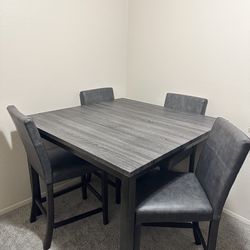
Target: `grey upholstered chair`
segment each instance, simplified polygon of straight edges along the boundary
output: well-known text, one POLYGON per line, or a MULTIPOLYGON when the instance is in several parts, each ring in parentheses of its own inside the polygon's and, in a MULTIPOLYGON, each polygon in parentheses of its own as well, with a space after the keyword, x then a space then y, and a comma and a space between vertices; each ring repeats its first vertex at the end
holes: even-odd
MULTIPOLYGON (((80 93, 80 99, 81 105, 87 105, 96 104, 102 102, 107 102, 114 101, 114 95, 113 88, 109 87, 105 87, 107 88, 101 88, 88 90, 82 91, 80 93)), ((115 181, 109 179, 109 184, 115 188, 116 190, 116 203, 119 204, 120 202, 120 191, 121 183, 119 179, 115 177, 115 181)), ((88 181, 92 180, 91 179, 91 174, 88 174, 88 181)), ((94 173, 98 176, 99 176, 98 170, 97 172, 94 173)))
POLYGON ((164 106, 167 108, 177 111, 181 112, 197 114, 204 115, 205 113, 208 101, 207 99, 198 97, 185 95, 173 93, 167 93, 164 106))
POLYGON ((170 172, 164 176, 158 171, 154 171, 142 177, 138 181, 137 193, 138 203, 136 211, 136 250, 139 250, 140 226, 160 226, 187 227, 193 228, 196 244, 202 244, 205 249, 212 250, 216 249, 216 244, 219 224, 223 207, 230 190, 245 159, 250 149, 250 140, 246 135, 223 118, 218 118, 215 122, 200 156, 195 173, 178 173, 170 172), (206 244, 199 227, 199 221, 210 221, 208 240, 206 244))
MULTIPOLYGON (((173 93, 167 93, 166 96, 164 106, 168 109, 175 111, 201 115, 205 115, 208 100, 204 98, 198 97, 179 94, 173 93)), ((180 162, 190 156, 189 161, 190 171, 192 172, 193 170, 194 162, 196 147, 194 147, 187 150, 185 150, 177 154, 166 161, 162 162, 160 165, 162 169, 167 168, 168 170, 172 170, 174 166, 178 164, 180 162)))
POLYGON ((82 91, 80 93, 80 97, 81 105, 89 105, 98 103, 103 102, 114 101, 114 97, 113 88, 109 87, 105 87, 107 88, 101 88, 88 90, 82 91))
MULTIPOLYGON (((54 198, 60 195, 80 187, 82 188, 83 199, 87 199, 87 183, 85 179, 85 173, 94 171, 94 167, 81 159, 59 147, 54 147, 49 150, 45 149, 44 143, 34 122, 30 117, 24 115, 17 110, 15 106, 8 106, 8 111, 15 125, 24 146, 27 156, 30 177, 32 196, 32 205, 30 219, 30 223, 35 222, 37 217, 43 213, 47 218, 47 224, 46 235, 43 244, 44 249, 49 249, 50 247, 53 233, 53 229, 67 224, 100 212, 103 212, 103 223, 108 224, 107 201, 107 177, 105 173, 102 173, 102 195, 98 194, 97 197, 101 197, 102 203, 102 207, 98 208, 76 216, 57 222, 54 221, 54 198), (56 193, 53 192, 53 184, 75 177, 81 177, 82 179, 81 183, 75 185, 67 188, 56 193), (46 183, 46 198, 41 196, 39 177, 46 183), (47 209, 41 204, 47 200, 47 209)), ((96 194, 96 189, 93 193, 96 194)))

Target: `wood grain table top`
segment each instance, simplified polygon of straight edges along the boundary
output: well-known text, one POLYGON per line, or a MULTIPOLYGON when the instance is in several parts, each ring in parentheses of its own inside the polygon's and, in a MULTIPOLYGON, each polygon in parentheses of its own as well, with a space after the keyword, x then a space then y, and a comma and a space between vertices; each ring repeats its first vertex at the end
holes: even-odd
POLYGON ((85 106, 80 106, 47 112, 31 115, 35 122, 42 136, 66 148, 84 159, 105 169, 121 175, 130 176, 137 174, 183 148, 188 147, 198 141, 206 138, 208 133, 211 129, 215 119, 210 117, 177 112, 172 111, 164 107, 123 98, 110 102, 104 102, 97 104, 85 106))

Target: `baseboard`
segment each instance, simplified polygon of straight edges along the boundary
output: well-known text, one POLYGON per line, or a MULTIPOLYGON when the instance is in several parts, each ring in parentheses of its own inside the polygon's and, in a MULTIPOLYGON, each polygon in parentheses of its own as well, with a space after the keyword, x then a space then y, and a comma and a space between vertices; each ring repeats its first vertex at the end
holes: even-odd
MULTIPOLYGON (((28 198, 24 200, 11 205, 7 207, 0 210, 0 216, 8 213, 12 211, 28 204, 31 203, 31 197, 28 198)), ((75 184, 80 181, 78 180, 75 179, 68 181, 65 183, 60 184, 54 187, 55 192, 56 191, 60 191, 59 190, 67 187, 71 185, 75 184)), ((45 196, 45 192, 44 193, 43 191, 42 196, 45 196)))
POLYGON ((235 213, 228 209, 223 209, 223 212, 228 215, 232 217, 245 224, 250 225, 250 220, 246 218, 235 213))
POLYGON ((31 203, 31 197, 29 198, 24 200, 16 203, 12 205, 0 210, 0 216, 8 213, 16 209, 26 205, 30 203, 31 203))
MULTIPOLYGON (((24 200, 16 203, 12 205, 7 207, 0 210, 0 216, 8 213, 16 209, 26 205, 30 203, 31 203, 31 197, 29 198, 24 200)), ((228 215, 232 217, 245 224, 250 225, 250 220, 246 218, 235 213, 228 209, 223 209, 223 212, 228 215)), ((59 185, 55 187, 55 191, 57 191, 61 189, 76 183, 79 181, 75 179, 70 181, 69 181, 65 183, 59 185)), ((45 193, 42 193, 42 195, 45 195, 45 193)))

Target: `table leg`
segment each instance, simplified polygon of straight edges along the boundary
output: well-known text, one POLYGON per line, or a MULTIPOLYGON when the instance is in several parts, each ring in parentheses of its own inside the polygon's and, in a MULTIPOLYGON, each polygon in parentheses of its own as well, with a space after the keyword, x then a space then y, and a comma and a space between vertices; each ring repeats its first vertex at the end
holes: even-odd
POLYGON ((120 235, 120 250, 133 250, 134 248, 134 231, 135 213, 136 191, 136 179, 132 177, 132 178, 125 177, 122 179, 121 194, 121 202, 120 235))
POLYGON ((197 147, 195 145, 192 150, 192 153, 190 154, 189 167, 189 172, 194 172, 195 170, 195 161, 196 151, 197 147))

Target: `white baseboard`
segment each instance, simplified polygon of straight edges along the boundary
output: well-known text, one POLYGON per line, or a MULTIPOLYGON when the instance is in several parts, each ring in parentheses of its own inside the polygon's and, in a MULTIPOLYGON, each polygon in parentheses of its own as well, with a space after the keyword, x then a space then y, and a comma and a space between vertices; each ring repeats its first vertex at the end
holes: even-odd
MULTIPOLYGON (((31 197, 29 198, 24 200, 16 203, 12 205, 0 210, 0 216, 10 212, 16 209, 26 205, 30 203, 31 203, 31 197)), ((223 212, 228 215, 232 217, 245 224, 250 225, 250 220, 233 212, 232 211, 227 209, 223 209, 223 212)), ((76 183, 78 181, 74 179, 75 180, 72 180, 62 184, 55 187, 55 191, 57 191, 68 186, 76 183)), ((44 195, 45 195, 45 193, 41 194, 44 195)))
POLYGON ((29 198, 24 200, 16 203, 12 205, 0 210, 0 216, 10 212, 16 209, 26 205, 30 203, 31 203, 31 197, 29 198))
POLYGON ((223 212, 228 215, 232 217, 245 224, 250 225, 250 220, 246 218, 235 213, 228 209, 223 209, 223 212))
MULTIPOLYGON (((28 198, 24 200, 11 205, 7 207, 0 210, 0 216, 10 212, 16 209, 26 205, 30 203, 31 203, 31 197, 28 198)), ((55 186, 54 189, 55 191, 59 191, 60 189, 65 188, 68 186, 75 184, 79 181, 75 179, 74 179, 72 180, 71 180, 61 184, 55 186)), ((44 193, 43 191, 42 196, 45 196, 45 192, 44 193)))

